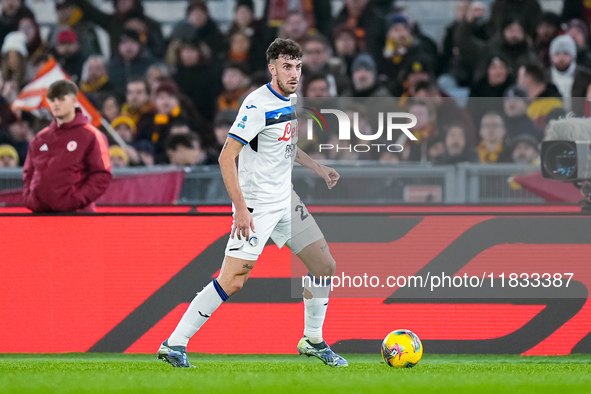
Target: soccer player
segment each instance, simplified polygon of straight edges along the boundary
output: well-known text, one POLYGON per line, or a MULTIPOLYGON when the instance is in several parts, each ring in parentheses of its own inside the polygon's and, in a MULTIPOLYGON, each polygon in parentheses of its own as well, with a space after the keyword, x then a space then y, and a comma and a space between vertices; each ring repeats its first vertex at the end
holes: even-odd
POLYGON ((332 351, 323 339, 322 330, 327 308, 330 282, 323 279, 334 274, 336 264, 329 251, 328 245, 315 221, 292 188, 291 175, 294 161, 310 169, 325 180, 329 188, 334 187, 340 176, 335 170, 317 163, 297 147, 296 92, 301 74, 302 49, 295 41, 277 38, 267 49, 268 68, 273 80, 254 91, 246 97, 232 126, 219 158, 222 175, 229 195, 233 202, 233 225, 219 276, 207 285, 194 299, 170 337, 162 343, 157 356, 176 367, 191 367, 186 355, 188 341, 210 317, 217 308, 232 295, 239 291, 247 280, 269 237, 280 247, 287 245, 304 263, 309 270, 310 281, 305 281, 304 292, 305 324, 304 335, 297 345, 298 353, 316 357, 331 367, 347 367, 347 361, 332 351), (239 157, 238 170, 234 162, 239 157))

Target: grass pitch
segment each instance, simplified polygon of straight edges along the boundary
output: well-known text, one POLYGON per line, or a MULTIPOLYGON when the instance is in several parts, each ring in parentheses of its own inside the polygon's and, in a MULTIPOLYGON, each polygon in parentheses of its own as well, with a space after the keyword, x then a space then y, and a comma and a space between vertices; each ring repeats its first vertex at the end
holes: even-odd
POLYGON ((418 365, 411 369, 392 369, 382 362, 380 355, 344 355, 351 365, 345 369, 333 369, 322 364, 319 360, 291 355, 217 355, 189 354, 189 358, 196 368, 177 369, 156 359, 155 355, 99 354, 0 354, 0 393, 211 393, 215 392, 232 393, 242 392, 265 393, 410 393, 557 393, 591 393, 591 355, 540 357, 477 355, 438 355, 426 354, 418 365))

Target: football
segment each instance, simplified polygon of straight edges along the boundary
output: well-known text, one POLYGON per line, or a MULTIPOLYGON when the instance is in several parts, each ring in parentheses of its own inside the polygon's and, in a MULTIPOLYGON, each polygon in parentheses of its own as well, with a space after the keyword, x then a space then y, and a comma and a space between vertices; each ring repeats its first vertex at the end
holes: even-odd
POLYGON ((418 336, 409 330, 404 329, 401 329, 390 332, 382 343, 381 350, 382 356, 385 362, 390 366, 396 368, 410 368, 415 366, 421 359, 423 352, 422 344, 418 336))

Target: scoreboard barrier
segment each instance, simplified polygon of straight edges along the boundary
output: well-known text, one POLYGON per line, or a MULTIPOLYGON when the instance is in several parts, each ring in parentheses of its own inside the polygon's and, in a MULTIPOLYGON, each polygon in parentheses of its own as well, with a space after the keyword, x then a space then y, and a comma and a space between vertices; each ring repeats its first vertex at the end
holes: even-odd
MULTIPOLYGON (((324 328, 324 338, 337 353, 378 353, 382 338, 393 329, 407 328, 421 336, 426 352, 544 355, 591 353, 591 305, 587 297, 591 282, 591 217, 577 206, 493 206, 309 207, 324 233, 337 263, 336 276, 360 276, 368 272, 398 278, 419 275, 429 282, 424 288, 373 286, 334 289, 324 328), (442 275, 478 279, 471 283, 463 283, 453 288, 425 275, 442 275)), ((0 300, 0 353, 106 352, 154 353, 174 328, 195 294, 218 274, 232 220, 227 207, 170 207, 101 207, 97 215, 31 215, 22 208, 1 208, 0 257, 3 279, 0 300)), ((296 353, 295 347, 303 332, 303 304, 293 288, 306 272, 287 249, 268 244, 242 291, 228 299, 188 345, 189 352, 224 353, 296 353)))

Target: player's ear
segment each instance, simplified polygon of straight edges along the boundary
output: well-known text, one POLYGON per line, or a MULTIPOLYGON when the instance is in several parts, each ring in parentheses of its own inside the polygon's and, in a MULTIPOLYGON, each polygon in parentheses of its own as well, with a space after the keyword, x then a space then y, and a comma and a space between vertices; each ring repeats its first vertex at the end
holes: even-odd
POLYGON ((272 75, 274 75, 275 67, 275 63, 276 62, 272 61, 268 64, 268 69, 272 75))

